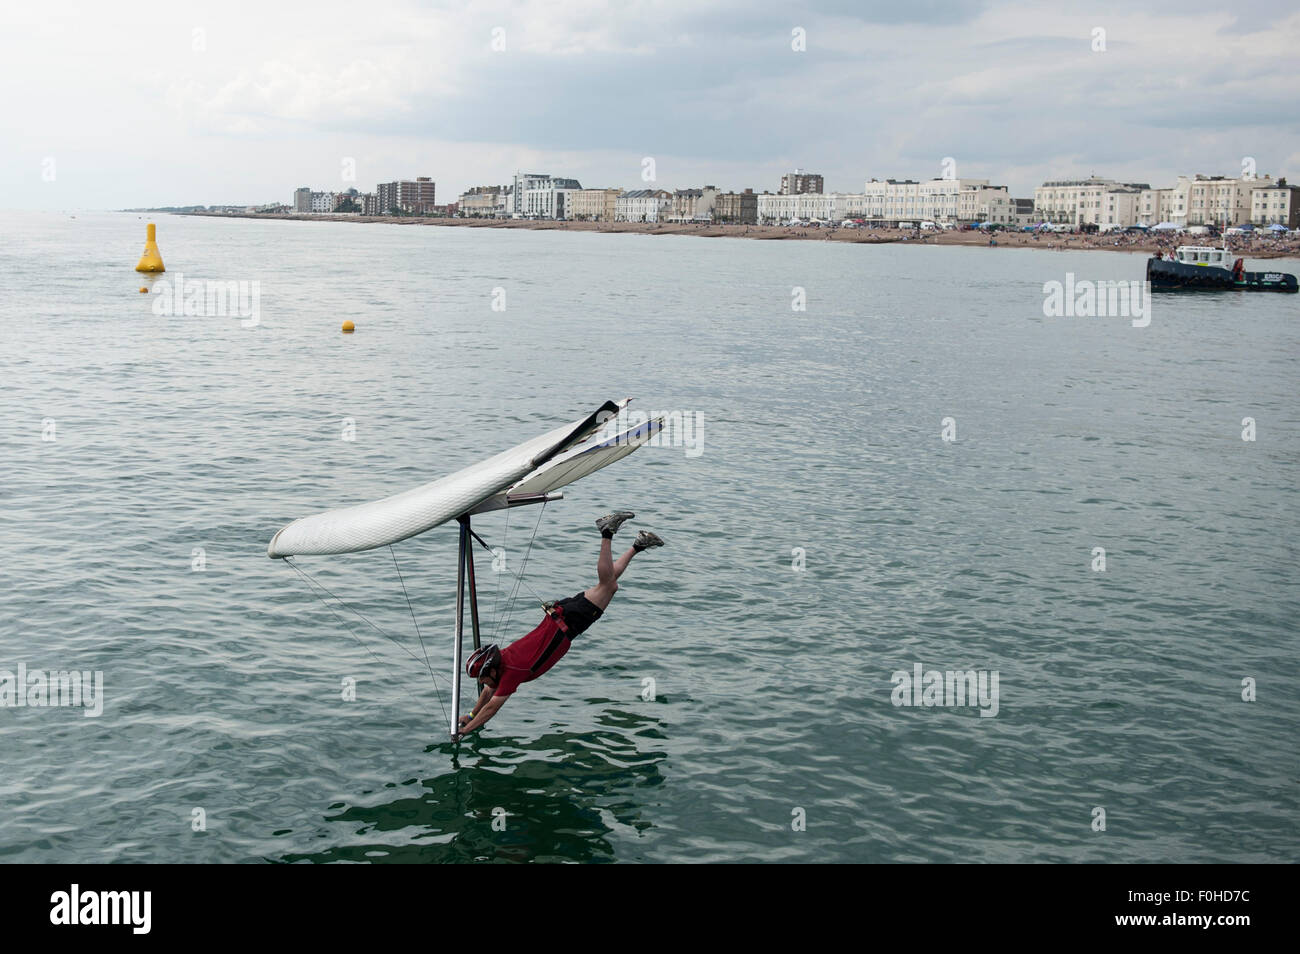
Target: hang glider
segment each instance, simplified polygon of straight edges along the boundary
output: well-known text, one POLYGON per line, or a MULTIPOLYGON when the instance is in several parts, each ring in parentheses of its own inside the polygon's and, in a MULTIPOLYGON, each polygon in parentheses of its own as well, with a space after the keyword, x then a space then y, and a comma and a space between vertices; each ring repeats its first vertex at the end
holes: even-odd
POLYGON ((469 591, 474 647, 481 646, 470 525, 471 515, 563 498, 555 491, 629 455, 663 430, 662 418, 647 421, 602 440, 596 436, 631 400, 619 402, 606 402, 588 415, 446 477, 384 499, 319 513, 293 521, 278 531, 268 544, 268 557, 282 559, 300 555, 325 555, 358 552, 395 544, 455 519, 460 525, 455 645, 454 649, 452 735, 459 730, 460 676, 466 583, 469 591))
POLYGON ((608 402, 579 421, 554 430, 434 482, 380 500, 329 511, 295 520, 277 532, 268 545, 268 557, 281 558, 297 555, 327 555, 362 551, 397 543, 464 515, 544 500, 547 494, 622 458, 653 437, 662 428, 662 419, 646 422, 593 446, 581 446, 627 405, 630 399, 618 403, 608 402))

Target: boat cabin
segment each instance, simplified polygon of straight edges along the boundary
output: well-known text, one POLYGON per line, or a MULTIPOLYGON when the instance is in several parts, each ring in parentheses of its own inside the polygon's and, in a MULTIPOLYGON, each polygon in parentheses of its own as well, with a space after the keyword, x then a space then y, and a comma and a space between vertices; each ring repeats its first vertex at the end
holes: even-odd
POLYGON ((1214 266, 1231 270, 1234 263, 1233 253, 1229 249, 1200 246, 1179 246, 1176 251, 1175 260, 1181 264, 1214 266))

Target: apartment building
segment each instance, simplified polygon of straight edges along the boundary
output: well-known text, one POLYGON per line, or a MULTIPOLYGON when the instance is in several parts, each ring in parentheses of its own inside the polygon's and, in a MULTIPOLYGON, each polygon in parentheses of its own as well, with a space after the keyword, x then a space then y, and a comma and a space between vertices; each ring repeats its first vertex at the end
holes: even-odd
POLYGON ((1147 183, 1122 183, 1102 177, 1091 176, 1086 179, 1058 180, 1045 182, 1035 190, 1035 213, 1040 221, 1078 226, 1085 225, 1101 225, 1124 226, 1138 224, 1145 206, 1158 204, 1156 197, 1145 194, 1153 191, 1147 183))
POLYGON ((569 218, 578 220, 611 222, 615 220, 617 199, 623 190, 616 188, 588 188, 573 192, 570 197, 569 218))
POLYGON ((1195 175, 1191 176, 1179 176, 1173 189, 1174 213, 1169 220, 1180 225, 1234 225, 1251 221, 1254 190, 1267 188, 1274 185, 1270 176, 1250 178, 1231 178, 1220 176, 1195 175))
POLYGON ((782 176, 779 195, 792 195, 812 193, 821 194, 824 190, 824 180, 822 175, 807 173, 797 169, 793 172, 782 176))
POLYGON ((1009 224, 1015 220, 1014 202, 1005 186, 990 185, 987 179, 965 178, 938 178, 925 181, 888 179, 882 180, 872 179, 865 184, 862 217, 874 222, 893 224, 903 221, 932 221, 943 224, 995 221, 1009 224))
POLYGON ((413 180, 398 180, 391 182, 378 184, 376 188, 378 205, 382 214, 388 214, 396 210, 404 213, 415 214, 431 213, 436 203, 436 186, 430 177, 418 177, 413 180))
POLYGON ((1148 188, 1140 191, 1136 207, 1134 224, 1147 226, 1151 226, 1173 220, 1174 190, 1169 188, 1159 189, 1148 188))
POLYGON ((1257 225, 1267 225, 1280 224, 1292 229, 1300 228, 1300 186, 1287 185, 1285 179, 1279 179, 1275 184, 1251 188, 1251 212, 1250 221, 1257 225))
POLYGON ((835 199, 833 195, 816 193, 774 194, 764 192, 757 196, 757 219, 760 224, 778 224, 794 219, 828 221, 833 219, 835 212, 835 199))
POLYGON ((458 206, 461 212, 467 217, 495 217, 504 203, 504 198, 507 187, 503 185, 476 186, 458 196, 458 206))
POLYGON ((569 219, 569 205, 572 194, 582 189, 577 179, 555 177, 545 174, 533 174, 516 173, 513 180, 511 214, 516 217, 548 219, 569 219))

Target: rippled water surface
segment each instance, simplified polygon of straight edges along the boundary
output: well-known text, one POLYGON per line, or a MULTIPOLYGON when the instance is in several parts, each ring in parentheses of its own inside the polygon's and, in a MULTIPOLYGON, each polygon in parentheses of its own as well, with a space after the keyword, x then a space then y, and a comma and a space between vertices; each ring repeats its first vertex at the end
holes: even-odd
POLYGON ((158 217, 167 280, 259 281, 260 325, 246 329, 236 317, 157 317, 134 272, 146 221, 133 214, 4 214, 0 247, 1 668, 102 670, 105 708, 98 719, 68 708, 0 708, 0 858, 11 861, 1295 861, 1297 837, 1297 385, 1300 303, 1293 295, 1158 296, 1148 328, 1120 318, 1044 318, 1044 281, 1142 277, 1140 255, 861 245, 158 217), (526 587, 507 614, 509 587, 536 526, 525 581, 542 595, 569 595, 593 579, 596 515, 625 507, 669 544, 636 560, 608 613, 543 680, 525 686, 480 737, 454 748, 445 738, 457 534, 445 526, 386 551, 299 560, 299 565, 401 645, 320 600, 265 544, 290 518, 403 490, 457 469, 628 394, 644 409, 701 414, 703 453, 655 446, 567 490, 565 501, 476 519, 487 541, 506 548, 507 574, 478 562, 485 627, 506 642, 540 618, 526 587), (894 706, 892 673, 923 668, 998 671, 999 709, 894 706), (398 568, 440 685, 430 679, 398 568), (1256 680, 1258 701, 1242 702, 1242 680, 1256 680), (357 701, 342 701, 343 680, 356 679, 357 701))

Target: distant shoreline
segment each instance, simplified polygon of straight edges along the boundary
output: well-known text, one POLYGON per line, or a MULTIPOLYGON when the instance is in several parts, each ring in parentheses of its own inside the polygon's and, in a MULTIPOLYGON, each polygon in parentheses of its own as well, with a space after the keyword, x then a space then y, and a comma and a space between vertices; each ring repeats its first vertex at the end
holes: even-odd
MULTIPOLYGON (((705 238, 737 238, 778 241, 823 241, 852 244, 907 244, 990 247, 990 233, 975 230, 928 232, 894 229, 797 228, 780 226, 528 220, 402 216, 330 215, 290 213, 240 213, 193 211, 168 214, 222 218, 266 219, 318 222, 346 222, 374 224, 660 235, 687 235, 705 238)), ((1150 254, 1172 250, 1179 244, 1211 244, 1211 237, 1143 235, 1032 233, 1001 231, 993 233, 998 248, 1035 248, 1055 250, 1100 250, 1150 254)), ((1300 242, 1291 237, 1283 245, 1256 247, 1238 242, 1232 246, 1244 256, 1257 259, 1300 257, 1300 242)))

